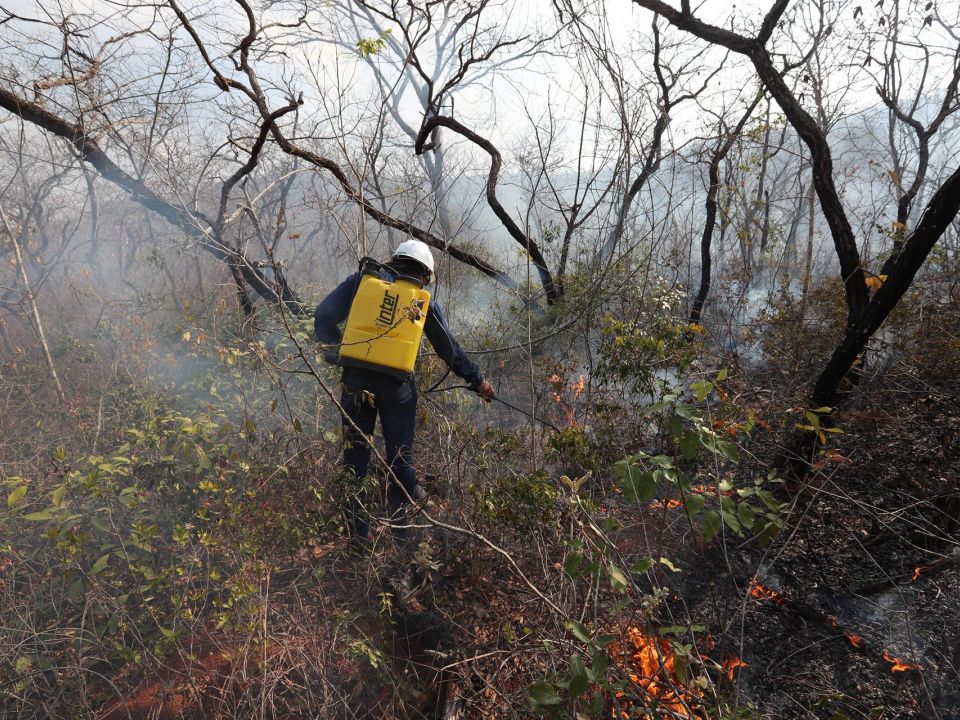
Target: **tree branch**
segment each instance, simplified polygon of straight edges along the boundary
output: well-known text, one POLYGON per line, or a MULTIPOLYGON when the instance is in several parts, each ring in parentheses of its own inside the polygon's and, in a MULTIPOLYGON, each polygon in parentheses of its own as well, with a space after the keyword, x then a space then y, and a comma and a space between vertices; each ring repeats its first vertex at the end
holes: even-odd
POLYGON ((491 162, 486 185, 486 197, 489 205, 514 240, 526 250, 538 271, 549 305, 559 299, 557 289, 545 259, 535 241, 523 232, 498 200, 496 193, 499 172, 502 165, 502 157, 497 149, 490 141, 471 130, 455 119, 445 116, 434 115, 425 120, 416 139, 415 152, 419 155, 425 151, 424 147, 431 132, 438 127, 447 127, 477 145, 490 155, 491 162))

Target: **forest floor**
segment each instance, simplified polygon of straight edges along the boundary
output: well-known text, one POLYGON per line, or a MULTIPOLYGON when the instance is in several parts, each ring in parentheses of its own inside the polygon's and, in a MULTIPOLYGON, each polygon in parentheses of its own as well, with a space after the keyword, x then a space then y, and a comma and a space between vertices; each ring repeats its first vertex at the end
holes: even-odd
MULTIPOLYGON (((244 560, 229 580, 246 589, 244 612, 235 607, 227 622, 216 621, 212 608, 226 596, 213 575, 187 631, 157 645, 136 639, 157 654, 118 665, 94 656, 85 660, 72 639, 54 656, 67 667, 76 658, 78 669, 53 676, 22 666, 49 685, 0 702, 0 717, 42 717, 80 687, 87 716, 98 720, 239 717, 421 718, 459 720, 531 716, 530 684, 566 671, 568 659, 585 647, 544 598, 578 611, 583 624, 618 638, 609 648, 610 662, 635 677, 644 654, 638 643, 650 642, 658 664, 676 663, 670 653, 687 644, 689 665, 711 679, 710 689, 687 687, 673 670, 648 707, 633 707, 608 689, 599 715, 577 704, 574 717, 675 717, 960 720, 960 396, 945 382, 929 385, 907 371, 864 382, 834 419, 842 433, 832 433, 808 476, 777 491, 790 510, 782 533, 767 546, 722 529, 718 540, 706 543, 700 530, 662 496, 646 504, 629 503, 607 477, 594 476, 585 487, 596 523, 606 523, 620 568, 652 557, 655 565, 633 572, 622 595, 612 591, 606 575, 584 590, 566 578, 570 540, 591 534, 562 492, 517 527, 480 526, 465 505, 480 502, 469 487, 443 487, 443 467, 422 467, 429 515, 461 527, 479 527, 517 563, 473 535, 427 526, 420 530, 421 546, 400 554, 385 529, 376 528, 374 551, 362 559, 349 556, 335 519, 339 515, 335 497, 315 495, 308 478, 330 472, 337 456, 300 456, 285 478, 261 483, 233 508, 237 526, 225 525, 221 561, 247 541, 274 554, 260 565, 244 560), (306 533, 312 513, 326 520, 306 533), (637 628, 658 635, 644 641, 637 628)), ((772 409, 769 395, 749 394, 756 384, 740 376, 729 381, 729 390, 780 423, 740 439, 743 460, 724 471, 744 482, 776 465, 799 417, 786 404, 772 409)), ((12 541, 0 557, 0 591, 22 610, 42 585, 11 565, 28 555, 12 541)), ((448 441, 448 466, 482 442, 495 461, 515 439, 502 430, 485 434, 466 425, 448 441)), ((53 646, 74 620, 51 615, 35 639, 53 646)), ((92 584, 82 611, 106 601, 92 584)), ((18 431, 29 437, 36 419, 24 415, 18 431)), ((225 470, 238 459, 225 453, 213 466, 225 470)), ((52 482, 62 472, 43 459, 52 482)), ((555 467, 544 476, 556 485, 555 467)))
MULTIPOLYGON (((955 549, 960 508, 960 408, 956 396, 916 383, 911 387, 887 383, 863 390, 836 419, 844 434, 831 435, 831 453, 802 484, 791 486, 792 515, 784 534, 768 547, 732 538, 706 546, 688 531, 678 511, 655 505, 640 512, 611 502, 607 511, 621 523, 615 540, 626 558, 668 554, 678 571, 657 573, 657 581, 670 590, 661 615, 697 628, 697 651, 718 663, 737 657, 736 672, 716 673, 721 690, 757 718, 960 718, 960 560, 955 549)), ((277 587, 275 603, 307 605, 315 626, 310 638, 291 639, 298 651, 332 659, 326 673, 337 675, 345 717, 498 718, 525 714, 521 699, 531 681, 551 668, 542 659, 540 629, 553 622, 542 604, 496 554, 469 539, 434 530, 428 531, 438 565, 409 601, 399 601, 389 549, 365 562, 345 558, 335 541, 301 554, 306 565, 277 587), (338 618, 349 609, 368 642, 353 661, 333 660, 338 618), (324 577, 304 593, 299 590, 297 578, 324 577), (373 648, 383 651, 373 663, 361 657, 373 648), (387 592, 396 599, 383 622, 387 592)), ((181 717, 189 702, 171 706, 169 715, 157 714, 158 683, 140 703, 154 717, 181 717)), ((236 677, 236 667, 207 674, 221 702, 226 691, 214 678, 236 677)), ((285 713, 278 693, 268 716, 298 716, 292 705, 285 713)), ((524 568, 544 556, 532 549, 515 555, 524 568)), ((559 565, 556 587, 541 586, 544 593, 561 592, 559 565)), ((765 452, 777 452, 773 432, 765 452)), ((124 717, 115 706, 103 718, 124 717)), ((297 673, 288 673, 284 681, 295 687, 297 673)), ((271 656, 294 651, 271 649, 271 656)), ((435 496, 434 510, 445 504, 435 496)))

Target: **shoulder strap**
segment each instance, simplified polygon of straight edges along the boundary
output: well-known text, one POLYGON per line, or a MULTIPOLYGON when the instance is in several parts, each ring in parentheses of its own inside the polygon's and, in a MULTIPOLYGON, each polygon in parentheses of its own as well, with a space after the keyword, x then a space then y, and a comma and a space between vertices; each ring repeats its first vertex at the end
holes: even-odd
POLYGON ((383 264, 371 257, 363 257, 359 262, 359 273, 361 276, 365 274, 379 274, 384 268, 383 264))

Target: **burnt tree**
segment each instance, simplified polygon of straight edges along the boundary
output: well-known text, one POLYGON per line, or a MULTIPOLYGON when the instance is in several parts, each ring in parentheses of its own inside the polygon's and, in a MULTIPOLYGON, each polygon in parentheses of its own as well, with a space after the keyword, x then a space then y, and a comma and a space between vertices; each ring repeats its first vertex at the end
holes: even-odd
POLYGON ((756 35, 748 36, 703 21, 694 15, 688 0, 682 0, 679 9, 659 0, 632 0, 635 4, 659 15, 678 28, 705 41, 743 55, 750 61, 765 90, 776 100, 789 122, 809 149, 814 185, 821 208, 830 230, 839 264, 846 297, 847 317, 844 337, 817 378, 812 396, 813 405, 829 406, 835 403, 839 386, 875 331, 879 328, 910 286, 928 254, 960 210, 960 170, 954 172, 932 196, 917 227, 903 242, 898 254, 889 267, 884 285, 871 297, 855 236, 835 183, 831 150, 825 131, 804 108, 775 65, 767 44, 788 9, 789 0, 777 0, 764 16, 756 35))

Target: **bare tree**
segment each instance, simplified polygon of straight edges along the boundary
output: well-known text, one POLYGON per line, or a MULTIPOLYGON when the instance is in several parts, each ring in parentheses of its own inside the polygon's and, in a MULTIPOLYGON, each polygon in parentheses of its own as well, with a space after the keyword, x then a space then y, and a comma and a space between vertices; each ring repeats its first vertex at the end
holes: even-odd
POLYGON ((763 96, 758 93, 732 128, 727 127, 722 115, 718 123, 722 131, 718 136, 711 153, 708 168, 707 193, 705 199, 705 214, 703 230, 700 243, 700 253, 701 267, 699 288, 694 300, 690 316, 690 324, 697 324, 701 322, 702 311, 711 287, 712 257, 711 251, 713 235, 716 223, 719 193, 721 184, 720 173, 720 166, 735 143, 763 96))
POLYGON ((682 0, 679 10, 659 0, 633 0, 636 4, 661 16, 677 27, 707 42, 722 46, 748 57, 765 88, 776 101, 810 151, 814 183, 821 208, 831 232, 845 288, 848 312, 845 336, 816 381, 812 398, 815 405, 830 405, 835 401, 837 389, 857 357, 909 287, 930 251, 960 210, 960 169, 952 174, 933 195, 918 225, 909 236, 887 274, 889 278, 874 295, 870 296, 855 236, 835 184, 831 151, 825 132, 804 108, 778 71, 767 46, 789 5, 789 0, 777 0, 764 16, 756 33, 750 36, 704 22, 695 16, 688 1, 682 0))

